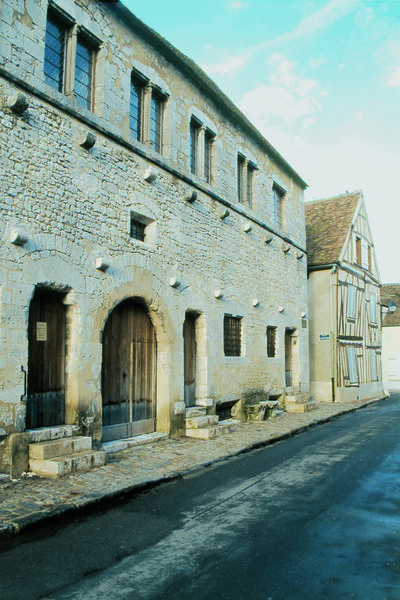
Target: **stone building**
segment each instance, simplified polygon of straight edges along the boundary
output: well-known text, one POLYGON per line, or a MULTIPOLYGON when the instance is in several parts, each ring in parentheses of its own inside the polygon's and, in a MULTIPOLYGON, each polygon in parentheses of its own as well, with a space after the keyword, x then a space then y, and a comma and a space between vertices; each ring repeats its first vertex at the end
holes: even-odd
POLYGON ((307 279, 303 193, 307 184, 198 66, 129 12, 122 3, 87 0, 2 0, 0 7, 1 220, 0 231, 0 471, 15 473, 28 468, 28 442, 60 435, 65 424, 92 438, 94 449, 104 441, 154 431, 175 435, 185 433, 185 407, 200 406, 214 414, 252 390, 276 396, 309 391, 307 308, 307 279))
POLYGON ((309 278, 310 364, 311 395, 322 401, 344 401, 358 398, 363 399, 383 396, 381 350, 382 352, 381 329, 380 277, 363 195, 361 190, 326 199, 307 202, 305 206, 309 278))
POLYGON ((390 391, 400 391, 400 284, 396 284, 384 284, 381 289, 381 297, 383 317, 382 328, 382 362, 383 380, 385 388, 390 391))

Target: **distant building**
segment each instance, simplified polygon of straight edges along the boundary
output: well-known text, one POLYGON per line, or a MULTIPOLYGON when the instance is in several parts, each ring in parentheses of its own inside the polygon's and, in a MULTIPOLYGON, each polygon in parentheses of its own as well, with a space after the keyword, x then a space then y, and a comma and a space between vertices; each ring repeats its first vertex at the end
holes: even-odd
POLYGON ((306 183, 202 70, 194 63, 137 18, 121 3, 92 0, 27 1, 3 0, 0 5, 0 141, 2 161, 0 177, 0 471, 17 473, 28 468, 28 441, 62 434, 64 424, 91 438, 95 449, 103 442, 155 431, 176 435, 185 433, 185 408, 195 406, 216 414, 220 407, 232 405, 251 389, 282 396, 309 391, 307 308, 307 274, 303 193, 306 183))
POLYGON ((382 356, 383 380, 385 388, 391 391, 396 391, 400 390, 400 284, 383 284, 381 291, 381 299, 383 311, 382 336, 382 356), (395 309, 392 313, 391 306, 395 309))
POLYGON ((340 401, 383 396, 381 349, 380 277, 362 191, 357 191, 326 199, 309 202, 305 204, 308 258, 310 342, 310 376, 312 396, 317 400, 340 401))

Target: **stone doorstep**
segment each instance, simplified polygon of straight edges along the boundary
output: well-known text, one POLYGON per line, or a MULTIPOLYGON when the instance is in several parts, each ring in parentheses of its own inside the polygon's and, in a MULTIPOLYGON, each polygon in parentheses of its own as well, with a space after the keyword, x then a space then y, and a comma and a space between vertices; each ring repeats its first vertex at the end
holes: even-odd
POLYGON ((186 429, 198 429, 211 426, 218 425, 219 417, 216 415, 207 415, 209 416, 203 415, 205 416, 195 416, 186 418, 186 429))
POLYGON ((54 458, 92 449, 92 441, 91 437, 79 436, 75 437, 68 437, 49 441, 34 443, 29 445, 29 456, 30 460, 36 459, 37 460, 44 460, 54 458))
POLYGON ((185 409, 186 419, 191 418, 206 416, 207 414, 207 408, 205 407, 190 407, 185 409))
POLYGON ((307 402, 294 402, 290 403, 290 402, 286 404, 286 412, 294 414, 294 413, 301 414, 299 413, 304 413, 312 410, 317 409, 317 402, 315 401, 309 401, 307 402))
POLYGON ((68 456, 63 456, 42 460, 34 459, 30 461, 30 470, 38 475, 46 477, 60 477, 72 474, 78 472, 84 472, 96 467, 100 467, 104 465, 105 461, 105 451, 87 450, 89 451, 75 453, 68 456))
POLYGON ((166 439, 168 439, 168 434, 160 432, 154 432, 147 434, 140 435, 130 438, 125 438, 108 442, 104 442, 102 445, 102 450, 105 451, 106 455, 110 455, 132 447, 148 444, 166 439))
POLYGON ((221 435, 230 433, 231 429, 230 430, 231 425, 224 425, 220 424, 222 425, 217 425, 209 427, 186 429, 186 436, 198 439, 202 439, 206 440, 215 438, 221 435))
POLYGON ((30 437, 30 443, 36 443, 43 442, 65 438, 71 437, 77 434, 79 430, 79 426, 69 425, 60 425, 62 426, 49 427, 37 428, 39 429, 26 430, 30 437))

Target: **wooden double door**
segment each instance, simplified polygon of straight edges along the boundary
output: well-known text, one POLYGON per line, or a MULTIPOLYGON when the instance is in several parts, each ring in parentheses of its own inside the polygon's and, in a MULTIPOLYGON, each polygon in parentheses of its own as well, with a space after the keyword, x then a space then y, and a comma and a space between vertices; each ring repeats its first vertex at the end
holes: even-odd
POLYGON ((156 338, 154 328, 144 307, 133 299, 127 299, 117 305, 108 318, 103 332, 102 367, 102 389, 103 441, 118 439, 151 432, 155 430, 156 404, 156 338))
POLYGON ((30 304, 28 330, 28 369, 27 386, 26 429, 55 426, 65 424, 65 370, 66 348, 66 307, 63 302, 64 294, 46 289, 36 288, 30 304))

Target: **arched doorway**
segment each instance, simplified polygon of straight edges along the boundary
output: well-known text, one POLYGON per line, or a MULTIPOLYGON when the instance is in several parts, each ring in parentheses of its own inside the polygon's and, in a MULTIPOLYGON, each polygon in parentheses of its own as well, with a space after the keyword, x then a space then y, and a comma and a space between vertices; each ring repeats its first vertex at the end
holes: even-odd
POLYGON ((65 423, 65 370, 66 348, 66 307, 63 302, 65 294, 44 288, 36 288, 29 309, 28 340, 28 372, 27 391, 26 424, 27 429, 56 426, 65 423))
POLYGON ((154 328, 145 308, 134 299, 126 299, 116 306, 109 316, 104 327, 102 347, 102 394, 103 416, 103 441, 124 438, 154 431, 156 412, 156 338, 154 328))

